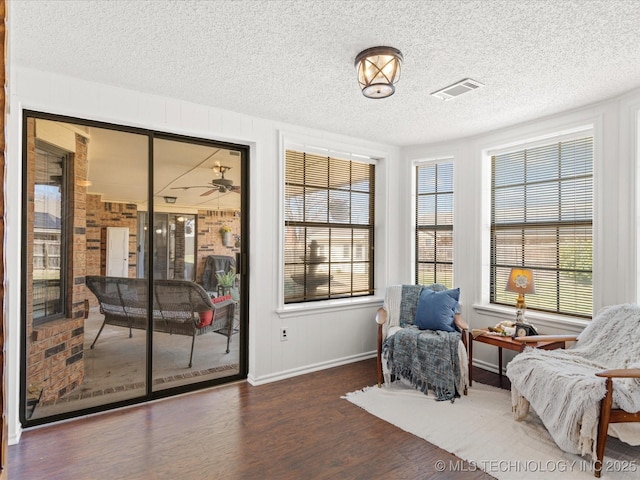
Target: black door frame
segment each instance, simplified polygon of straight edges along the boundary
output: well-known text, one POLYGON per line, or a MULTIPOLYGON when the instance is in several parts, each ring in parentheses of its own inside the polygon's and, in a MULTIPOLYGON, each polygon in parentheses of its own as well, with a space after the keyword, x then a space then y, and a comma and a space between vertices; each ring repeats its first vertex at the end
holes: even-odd
MULTIPOLYGON (((27 349, 26 326, 27 296, 27 255, 22 255, 21 262, 22 275, 21 282, 21 342, 20 375, 20 420, 23 427, 30 427, 105 411, 198 390, 217 385, 246 379, 248 372, 248 348, 249 276, 248 253, 250 233, 249 228, 249 179, 250 151, 249 145, 238 144, 123 125, 38 111, 23 109, 22 114, 23 133, 22 138, 22 241, 24 246, 27 236, 27 134, 26 124, 28 118, 40 119, 131 133, 148 137, 148 216, 153 219, 153 175, 153 144, 155 138, 224 148, 240 152, 241 172, 241 227, 239 264, 237 270, 240 280, 240 341, 239 371, 234 375, 153 391, 153 328, 147 328, 146 363, 146 392, 143 396, 35 419, 27 419, 27 349)), ((149 258, 147 277, 150 292, 152 288, 153 257, 149 258)), ((151 235, 146 235, 147 251, 151 251, 151 235)), ((149 295, 148 313, 153 311, 152 296, 149 295)))

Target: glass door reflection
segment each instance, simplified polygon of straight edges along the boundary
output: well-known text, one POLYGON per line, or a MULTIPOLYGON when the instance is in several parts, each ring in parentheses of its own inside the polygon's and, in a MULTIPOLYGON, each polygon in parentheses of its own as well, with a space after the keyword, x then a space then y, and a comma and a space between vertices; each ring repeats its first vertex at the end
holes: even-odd
POLYGON ((24 207, 27 213, 23 229, 24 244, 34 246, 25 250, 23 286, 26 300, 23 304, 23 323, 25 359, 22 369, 23 384, 21 416, 26 424, 50 417, 62 417, 71 412, 129 400, 146 395, 147 336, 145 315, 137 316, 130 329, 124 310, 131 307, 145 309, 148 289, 144 271, 136 271, 137 207, 146 203, 149 162, 148 136, 58 120, 53 115, 25 114, 25 138, 27 147, 24 158, 26 177, 24 207))
POLYGON ((242 251, 243 223, 241 184, 248 148, 182 137, 35 112, 24 111, 23 199, 22 252, 22 343, 20 411, 22 425, 31 426, 126 405, 246 376, 247 354, 246 329, 241 327, 242 282, 239 274, 242 251))
MULTIPOLYGON (((196 216, 188 213, 155 213, 153 225, 153 257, 154 279, 176 279, 195 280, 195 264, 196 238, 195 230, 196 216)), ((140 230, 138 250, 138 265, 148 269, 149 265, 148 245, 145 241, 145 237, 148 226, 147 217, 147 212, 140 212, 138 226, 140 230)))
POLYGON ((239 304, 240 292, 236 255, 240 253, 241 223, 240 192, 241 164, 239 152, 209 144, 155 137, 154 142, 154 213, 152 246, 153 282, 158 314, 154 318, 152 364, 153 391, 155 391, 238 375, 240 358, 239 304))

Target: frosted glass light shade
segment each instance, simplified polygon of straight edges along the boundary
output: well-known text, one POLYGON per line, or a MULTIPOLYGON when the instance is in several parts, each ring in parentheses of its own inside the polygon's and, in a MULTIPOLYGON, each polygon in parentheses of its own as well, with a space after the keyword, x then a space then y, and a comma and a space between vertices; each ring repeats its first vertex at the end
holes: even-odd
POLYGON ((384 47, 380 46, 367 49, 358 54, 355 61, 355 66, 357 70, 358 82, 362 91, 363 95, 369 98, 385 98, 391 96, 395 91, 395 85, 398 81, 400 77, 401 65, 403 57, 400 51, 391 47, 384 47))

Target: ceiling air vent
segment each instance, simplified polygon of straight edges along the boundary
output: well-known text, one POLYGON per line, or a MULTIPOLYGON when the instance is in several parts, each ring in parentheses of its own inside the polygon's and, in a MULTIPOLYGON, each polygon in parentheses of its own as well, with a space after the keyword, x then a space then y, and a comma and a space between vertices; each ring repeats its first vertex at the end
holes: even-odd
POLYGON ((449 86, 435 92, 431 93, 431 95, 443 100, 447 101, 457 97, 461 95, 484 86, 484 84, 474 80, 467 78, 449 86))

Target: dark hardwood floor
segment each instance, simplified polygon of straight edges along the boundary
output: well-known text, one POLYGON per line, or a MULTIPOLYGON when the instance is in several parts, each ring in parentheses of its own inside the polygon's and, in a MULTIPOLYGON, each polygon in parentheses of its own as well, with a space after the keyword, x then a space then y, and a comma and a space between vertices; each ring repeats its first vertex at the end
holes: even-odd
MULTIPOLYGON (((434 464, 438 460, 455 461, 456 457, 371 415, 340 397, 346 393, 376 383, 375 361, 372 359, 256 387, 242 382, 122 410, 23 432, 20 444, 9 447, 9 478, 30 480, 121 479, 367 479, 488 479, 492 477, 480 471, 436 472, 434 464)), ((500 386, 497 375, 475 368, 473 381, 500 386)), ((508 388, 506 379, 502 386, 508 388)))

